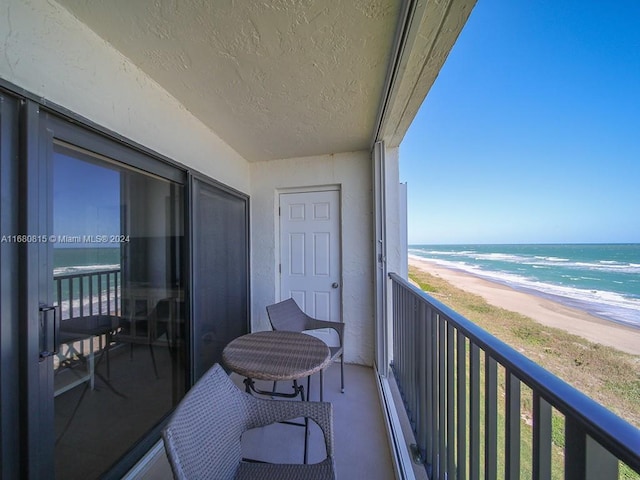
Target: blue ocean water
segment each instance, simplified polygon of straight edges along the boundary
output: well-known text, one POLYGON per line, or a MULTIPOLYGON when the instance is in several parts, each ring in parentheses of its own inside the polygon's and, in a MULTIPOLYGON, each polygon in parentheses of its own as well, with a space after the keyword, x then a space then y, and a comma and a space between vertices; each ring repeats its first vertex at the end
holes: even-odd
POLYGON ((604 319, 640 328, 640 244, 520 244, 516 245, 413 245, 409 247, 409 254, 429 260, 446 267, 458 269, 524 291, 546 297, 567 305, 581 309, 604 319))
POLYGON ((96 248, 92 247, 64 248, 57 248, 53 248, 54 275, 77 273, 85 273, 93 271, 117 268, 120 268, 120 248, 110 248, 104 247, 96 248))

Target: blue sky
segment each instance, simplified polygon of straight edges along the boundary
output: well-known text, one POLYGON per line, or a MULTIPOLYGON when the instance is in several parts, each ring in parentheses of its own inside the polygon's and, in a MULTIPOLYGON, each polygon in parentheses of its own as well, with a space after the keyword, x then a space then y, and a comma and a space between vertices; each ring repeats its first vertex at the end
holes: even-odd
POLYGON ((549 1, 479 0, 447 61, 400 146, 400 178, 408 184, 409 243, 557 243, 640 242, 640 1, 549 1))
MULTIPOLYGON (((115 235, 120 233, 120 172, 84 161, 56 152, 54 156, 54 217, 53 233, 57 236, 115 235)), ((90 244, 86 245, 57 243, 57 247, 80 247, 84 246, 99 247, 114 247, 109 244, 90 244)))

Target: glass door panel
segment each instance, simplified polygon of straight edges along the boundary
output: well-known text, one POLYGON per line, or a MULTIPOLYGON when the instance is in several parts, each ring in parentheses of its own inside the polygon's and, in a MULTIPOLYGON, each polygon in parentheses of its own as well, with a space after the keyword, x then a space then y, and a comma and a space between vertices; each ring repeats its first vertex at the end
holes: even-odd
POLYGON ((195 178, 193 185, 193 259, 193 291, 198 293, 193 298, 193 318, 197 320, 193 323, 194 376, 197 381, 214 363, 221 362, 223 348, 233 339, 248 332, 249 326, 248 287, 249 283, 248 250, 248 201, 246 197, 228 192, 220 188, 195 178))
POLYGON ((54 377, 55 465, 57 478, 96 478, 106 471, 174 407, 185 392, 185 345, 183 257, 184 237, 184 194, 182 185, 65 144, 55 143, 53 151, 53 232, 49 238, 53 261, 52 293, 59 317, 57 336, 58 349, 53 359, 54 377))

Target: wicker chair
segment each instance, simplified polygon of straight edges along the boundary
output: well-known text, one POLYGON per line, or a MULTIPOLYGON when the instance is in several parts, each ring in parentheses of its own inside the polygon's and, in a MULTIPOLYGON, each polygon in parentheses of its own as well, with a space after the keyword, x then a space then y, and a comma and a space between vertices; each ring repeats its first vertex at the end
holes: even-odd
POLYGON ((333 362, 339 355, 341 362, 341 392, 344 393, 344 353, 343 344, 344 324, 340 322, 318 320, 306 314, 297 304, 293 298, 288 299, 266 307, 271 325, 274 330, 301 332, 307 330, 330 328, 337 332, 340 345, 336 347, 329 347, 331 358, 333 362))
POLYGON ((274 400, 256 398, 238 389, 219 364, 215 364, 187 394, 180 403, 162 434, 165 447, 175 479, 215 479, 219 480, 236 479, 335 479, 333 440, 332 406, 328 403, 274 400), (241 436, 246 430, 300 417, 310 418, 318 424, 324 433, 327 456, 324 461, 314 464, 279 464, 244 462, 241 455, 241 436))

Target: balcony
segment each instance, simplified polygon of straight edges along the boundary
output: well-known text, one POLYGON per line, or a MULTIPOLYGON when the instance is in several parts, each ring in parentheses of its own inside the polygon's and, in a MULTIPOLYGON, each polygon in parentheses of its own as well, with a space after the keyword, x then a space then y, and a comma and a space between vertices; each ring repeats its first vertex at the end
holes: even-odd
MULTIPOLYGON (((136 441, 136 437, 149 430, 180 398, 174 379, 175 359, 165 334, 130 342, 130 336, 115 332, 110 340, 105 334, 74 340, 61 346, 60 355, 55 361, 57 470, 60 475, 69 478, 90 478, 103 472, 117 457, 127 453, 123 449, 136 441), (78 462, 77 451, 83 451, 91 461, 78 462)), ((336 363, 326 371, 324 383, 324 399, 333 403, 334 413, 337 468, 343 478, 389 479, 395 476, 378 386, 377 376, 372 368, 355 365, 345 365, 345 394, 340 393, 340 367, 336 363)), ((127 289, 122 290, 119 269, 67 273, 54 276, 54 290, 61 313, 60 331, 64 332, 66 323, 73 319, 85 318, 94 315, 117 315, 130 319, 127 289)), ((246 457, 275 461, 296 463, 302 461, 303 429, 286 425, 276 425, 250 433, 246 440, 246 457)), ((157 444, 153 461, 130 473, 130 478, 172 478, 161 444, 157 444)), ((324 453, 320 430, 311 428, 309 461, 320 459, 324 453)), ((311 399, 318 400, 318 375, 313 375, 311 386, 311 399)), ((149 314, 153 302, 145 302, 143 310, 149 314)), ((234 374, 232 378, 243 389, 242 378, 234 374)), ((283 392, 290 386, 283 382, 277 386, 283 392)), ((257 386, 270 391, 271 384, 257 386)))
MULTIPOLYGON (((333 364, 325 374, 325 400, 334 404, 336 467, 341 478, 387 479, 396 477, 397 468, 392 451, 411 453, 415 461, 398 466, 419 478, 519 478, 522 474, 536 478, 637 478, 640 471, 640 431, 448 308, 396 275, 391 273, 392 297, 392 377, 388 384, 403 431, 395 431, 396 436, 407 440, 392 441, 385 412, 392 403, 381 392, 383 382, 371 367, 346 365, 346 392, 342 394, 339 387, 339 365, 333 364), (527 408, 532 410, 531 421, 523 420, 527 408)), ((275 425, 250 432, 244 440, 246 457, 282 462, 301 462, 304 430, 287 425, 275 425)), ((146 382, 152 382, 142 390, 156 391, 167 380, 153 376, 148 355, 138 344, 136 354, 126 355, 122 345, 111 345, 111 368, 116 371, 140 372, 142 378, 126 377, 139 388, 146 382)), ((160 442, 146 458, 129 473, 129 478, 171 478, 170 470, 160 442)), ((312 428, 310 435, 310 461, 322 460, 323 456, 321 433, 312 428)), ((161 340, 155 344, 157 369, 166 372, 172 356, 161 340)), ((84 307, 89 311, 100 311, 109 298, 119 295, 117 282, 108 282, 111 294, 84 307)), ((100 388, 83 401, 95 402, 114 393, 100 388)), ((72 424, 74 429, 88 421, 99 430, 100 419, 78 418, 72 424)), ((312 377, 311 399, 318 400, 318 377, 312 377)), ((57 288, 73 297, 73 279, 67 278, 69 288, 57 288)), ((60 402, 77 397, 78 391, 59 398, 60 402)), ((243 389, 242 378, 233 373, 232 378, 243 389)), ((127 383, 120 378, 119 388, 128 391, 127 383)), ((70 430, 65 432, 68 438, 80 438, 70 430)), ((117 401, 124 404, 133 400, 123 397, 117 401)), ((136 399, 141 406, 148 404, 140 397, 136 399)), ((60 304, 74 303, 59 297, 60 304)), ((96 355, 104 348, 101 339, 96 355)), ((97 361, 96 372, 104 371, 97 361)), ((105 410, 94 405, 93 412, 105 410)))
MULTIPOLYGON (((386 276, 375 274, 401 264, 397 148, 469 15, 475 1, 292 2, 276 9, 264 2, 226 2, 213 16, 207 2, 188 1, 178 9, 170 2, 157 2, 155 11, 128 1, 113 9, 105 2, 11 0, 6 5, 5 52, 1 69, 3 227, 28 226, 27 234, 45 234, 43 214, 50 207, 48 175, 52 152, 100 153, 115 169, 134 167, 170 180, 177 204, 166 204, 159 188, 150 189, 126 216, 134 226, 147 217, 154 222, 131 259, 154 244, 149 234, 175 224, 175 212, 185 212, 185 225, 207 225, 227 232, 216 223, 199 222, 191 193, 198 178, 207 178, 248 199, 240 208, 246 216, 246 270, 253 297, 247 302, 254 329, 268 328, 264 316, 254 315, 281 292, 274 283, 279 266, 277 192, 343 186, 341 259, 345 259, 343 310, 351 332, 351 361, 371 364, 374 341, 388 353, 399 388, 395 406, 405 404, 417 473, 435 478, 512 478, 527 470, 532 477, 613 478, 640 470, 638 431, 442 305, 393 276, 392 317, 380 308, 386 276), (532 422, 522 423, 524 401, 531 403, 532 422), (376 171, 372 173, 370 153, 375 145, 376 171), (189 19, 200 19, 197 36, 189 19), (564 447, 555 447, 558 430, 564 447), (171 222, 155 223, 164 214, 171 222)), ((179 326, 200 327, 194 301, 187 317, 174 314, 181 295, 166 289, 134 296, 124 271, 79 279, 61 278, 55 288, 63 322, 88 316, 129 316, 126 332, 118 321, 104 331, 66 339, 64 368, 39 361, 38 289, 43 259, 7 244, 1 253, 6 272, 22 271, 17 280, 7 273, 2 280, 1 458, 5 477, 49 471, 51 451, 61 448, 79 479, 103 473, 146 433, 156 431, 189 384, 187 360, 210 365, 213 360, 182 342, 179 326), (42 393, 69 378, 54 389, 54 409, 42 393), (55 413, 55 445, 51 433, 55 413)), ((402 450, 401 470, 414 471, 403 442, 389 441, 387 414, 394 413, 392 400, 384 394, 396 385, 383 362, 382 379, 373 368, 348 365, 346 394, 337 390, 337 368, 328 369, 325 399, 335 404, 337 467, 342 478, 392 478, 398 471, 391 454, 402 450)), ((207 251, 217 245, 204 229, 199 236, 185 231, 185 242, 167 242, 167 286, 178 277, 177 246, 193 249, 199 240, 207 251)), ((280 461, 300 460, 300 431, 276 425, 278 452, 280 461)), ((145 183, 129 179, 114 183, 122 199, 136 198, 145 183)), ((190 265, 183 276, 198 300, 208 295, 196 287, 211 283, 211 270, 200 283, 190 265)), ((198 336, 206 346, 227 341, 208 331, 198 336)), ((248 438, 248 455, 257 457, 258 438, 248 438)), ((169 475, 162 461, 147 465, 169 475)), ((130 476, 145 478, 142 466, 130 476)))

